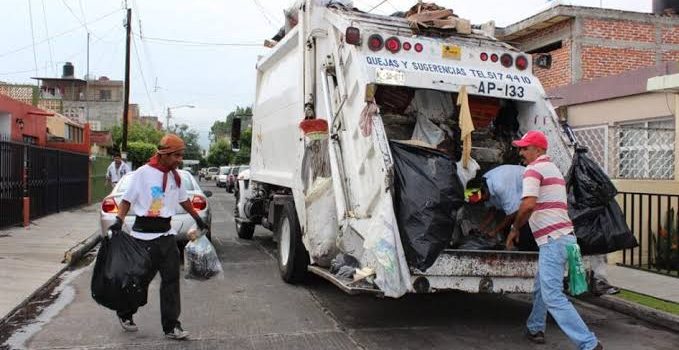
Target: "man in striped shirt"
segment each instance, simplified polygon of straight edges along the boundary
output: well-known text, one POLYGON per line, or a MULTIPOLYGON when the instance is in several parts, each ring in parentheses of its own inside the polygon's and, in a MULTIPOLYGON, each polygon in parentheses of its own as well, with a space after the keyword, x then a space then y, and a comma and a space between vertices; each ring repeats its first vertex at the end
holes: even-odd
POLYGON ((548 143, 546 136, 541 131, 529 131, 519 140, 514 141, 513 145, 519 148, 519 152, 526 166, 523 178, 523 192, 520 206, 506 242, 508 250, 513 247, 519 236, 518 229, 528 221, 539 249, 538 271, 535 280, 532 311, 528 319, 526 334, 531 341, 538 343, 545 343, 544 333, 546 326, 546 317, 548 311, 562 330, 581 350, 604 349, 595 336, 589 329, 563 292, 563 279, 567 258, 566 246, 577 243, 573 231, 573 226, 567 211, 567 196, 564 178, 559 170, 546 154, 548 143))

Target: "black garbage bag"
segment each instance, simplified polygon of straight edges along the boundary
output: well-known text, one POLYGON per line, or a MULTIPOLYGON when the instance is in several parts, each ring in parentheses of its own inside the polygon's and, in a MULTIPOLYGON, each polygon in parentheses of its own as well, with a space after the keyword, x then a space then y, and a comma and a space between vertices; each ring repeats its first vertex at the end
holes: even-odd
POLYGON ((113 234, 111 238, 104 238, 99 249, 91 282, 91 291, 93 299, 99 304, 113 310, 128 310, 135 309, 147 303, 147 292, 148 284, 147 277, 151 268, 151 258, 148 252, 136 242, 134 238, 124 232, 120 231, 113 234))
POLYGON ((430 267, 444 248, 448 245, 455 222, 455 211, 464 204, 464 189, 456 174, 456 167, 451 158, 444 153, 436 150, 395 142, 390 143, 395 165, 395 191, 394 204, 402 242, 407 260, 411 266, 423 271, 430 267))
POLYGON ((579 209, 601 207, 608 205, 609 202, 614 199, 618 192, 614 185, 610 180, 606 173, 602 170, 598 164, 586 155, 588 149, 584 148, 578 148, 573 158, 572 164, 567 177, 568 179, 567 187, 569 192, 573 194, 575 201, 572 205, 579 209))
POLYGON ((574 230, 583 255, 604 254, 624 249, 634 248, 638 245, 637 241, 627 224, 624 214, 615 199, 617 190, 608 177, 598 165, 586 155, 586 150, 578 149, 573 159, 567 182, 569 215, 574 225, 574 230))

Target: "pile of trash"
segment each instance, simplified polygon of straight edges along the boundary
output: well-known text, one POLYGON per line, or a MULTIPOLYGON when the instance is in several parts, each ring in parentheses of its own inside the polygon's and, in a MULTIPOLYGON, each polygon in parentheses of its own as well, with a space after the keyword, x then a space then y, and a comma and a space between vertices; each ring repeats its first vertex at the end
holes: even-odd
POLYGON ((472 34, 471 22, 467 19, 463 19, 454 14, 453 10, 431 3, 418 3, 412 7, 406 12, 404 16, 408 21, 411 28, 416 34, 429 29, 453 30, 460 34, 472 34))

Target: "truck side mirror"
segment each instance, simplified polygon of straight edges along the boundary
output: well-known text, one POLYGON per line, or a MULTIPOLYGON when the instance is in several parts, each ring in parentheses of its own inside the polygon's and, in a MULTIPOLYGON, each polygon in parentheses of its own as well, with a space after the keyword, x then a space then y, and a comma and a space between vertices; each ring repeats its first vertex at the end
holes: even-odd
POLYGON ((552 58, 551 54, 546 53, 548 54, 539 54, 535 59, 535 65, 541 68, 546 69, 550 69, 552 64, 552 58))
POLYGON ((231 132, 231 146, 232 150, 237 152, 238 151, 240 147, 239 146, 241 134, 241 118, 235 116, 232 121, 231 132))

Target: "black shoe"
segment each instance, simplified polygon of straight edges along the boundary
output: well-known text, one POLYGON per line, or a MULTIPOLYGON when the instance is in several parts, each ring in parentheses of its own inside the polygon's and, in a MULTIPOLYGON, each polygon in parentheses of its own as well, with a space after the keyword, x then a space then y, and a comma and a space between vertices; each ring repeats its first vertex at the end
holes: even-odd
POLYGON ((186 331, 181 328, 181 326, 175 326, 173 330, 170 332, 166 332, 165 335, 167 338, 175 340, 182 340, 186 339, 189 335, 189 332, 186 331))
POLYGON ((592 289, 592 293, 597 296, 606 295, 612 295, 616 294, 620 292, 620 289, 616 287, 612 286, 606 282, 601 280, 597 280, 594 284, 594 285, 592 289))
POLYGON ((525 333, 525 334, 528 339, 534 343, 539 344, 545 344, 545 339, 544 332, 540 331, 536 332, 537 333, 532 333, 527 329, 526 328, 525 333))
POLYGON ((119 317, 118 319, 121 326, 126 332, 135 332, 139 331, 137 326, 134 322, 132 316, 128 319, 124 319, 119 317))

